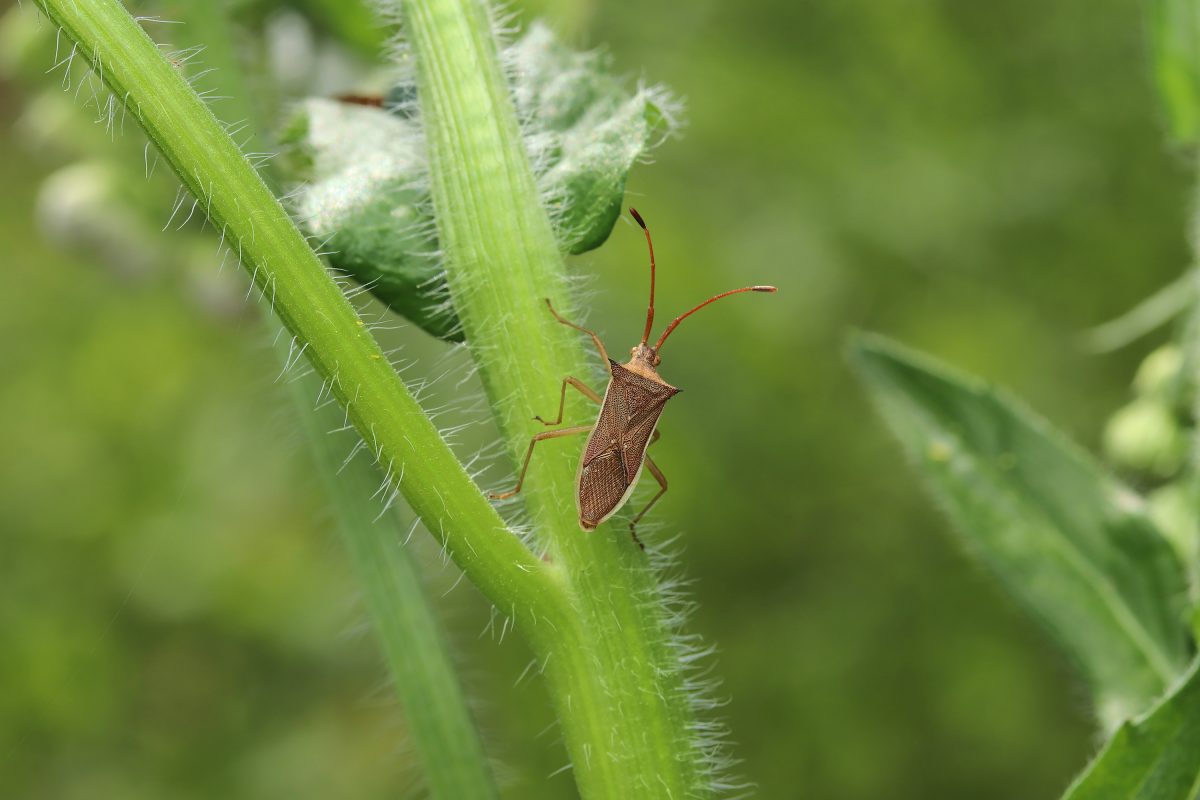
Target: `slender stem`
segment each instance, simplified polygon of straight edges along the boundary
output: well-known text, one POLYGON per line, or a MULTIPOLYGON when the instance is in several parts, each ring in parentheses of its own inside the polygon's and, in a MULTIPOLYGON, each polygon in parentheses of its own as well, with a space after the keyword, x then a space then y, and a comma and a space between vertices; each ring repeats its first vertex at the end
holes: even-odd
MULTIPOLYGON (((575 453, 552 449, 534 462, 524 502, 552 562, 538 560, 503 524, 415 402, 287 215, 198 97, 116 0, 36 0, 146 131, 238 257, 322 378, 411 506, 472 581, 508 616, 539 654, 584 797, 696 797, 711 794, 707 761, 693 736, 690 701, 651 567, 625 531, 609 525, 585 536, 577 528, 571 501, 575 453)), ((515 456, 528 441, 527 416, 554 407, 556 387, 564 374, 587 374, 584 349, 538 305, 545 295, 567 307, 563 277, 550 226, 538 200, 483 7, 468 0, 411 0, 404 5, 417 55, 430 151, 434 199, 454 297, 510 453, 515 456)), ((572 400, 568 412, 584 411, 572 400)))
MULTIPOLYGON (((443 800, 486 800, 497 795, 485 753, 432 607, 404 545, 405 529, 397 512, 378 515, 370 499, 378 490, 382 476, 364 457, 343 461, 358 439, 353 431, 330 432, 342 426, 342 411, 330 404, 313 405, 323 392, 321 381, 310 372, 285 382, 336 525, 345 544, 398 695, 411 740, 420 758, 431 796, 443 800)), ((266 151, 260 107, 248 90, 234 47, 227 0, 215 0, 209 5, 185 4, 177 9, 173 40, 189 47, 203 47, 202 67, 206 70, 205 88, 214 91, 219 99, 208 102, 214 115, 239 126, 244 149, 266 151)), ((288 337, 273 323, 281 364, 289 358, 288 337)), ((269 165, 264 170, 264 179, 274 178, 269 165)))
POLYGON ((397 512, 378 518, 368 498, 379 486, 379 474, 365 458, 354 458, 339 471, 338 466, 353 443, 347 432, 337 436, 328 433, 340 420, 340 411, 333 406, 311 407, 321 383, 312 375, 288 383, 310 450, 359 581, 399 697, 433 797, 448 800, 483 800, 497 796, 483 749, 437 621, 405 546, 397 512))
MULTIPOLYGON (((434 204, 451 293, 513 463, 518 465, 533 432, 531 416, 554 411, 562 378, 594 370, 578 337, 547 313, 543 297, 573 319, 559 252, 535 186, 484 5, 474 0, 401 0, 403 21, 416 58, 418 90, 426 132, 434 204)), ((710 794, 708 765, 692 736, 693 716, 652 569, 623 526, 606 525, 592 533, 581 533, 576 519, 573 482, 579 449, 547 441, 532 460, 522 498, 540 540, 569 589, 572 608, 569 622, 539 648, 581 794, 585 797, 692 797, 710 794)), ((582 422, 594 418, 596 410, 568 397, 567 421, 582 422)))
POLYGON ((563 596, 559 581, 510 531, 485 499, 396 374, 363 324, 283 209, 199 97, 117 0, 37 0, 39 6, 73 44, 73 54, 83 57, 153 141, 249 273, 294 338, 295 358, 304 353, 324 380, 391 479, 397 482, 407 501, 470 579, 502 610, 517 617, 532 636, 547 635, 561 612, 563 596))

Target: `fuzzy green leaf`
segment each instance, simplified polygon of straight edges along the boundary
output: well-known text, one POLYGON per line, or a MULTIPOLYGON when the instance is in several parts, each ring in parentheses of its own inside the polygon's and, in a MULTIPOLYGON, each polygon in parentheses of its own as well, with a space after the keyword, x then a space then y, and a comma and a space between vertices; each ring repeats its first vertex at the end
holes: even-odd
POLYGON ((631 96, 608 70, 607 60, 602 54, 577 52, 557 41, 546 26, 536 23, 505 54, 516 79, 512 89, 518 112, 526 122, 523 133, 537 173, 540 190, 554 220, 561 250, 577 255, 600 246, 609 236, 621 210, 627 176, 634 163, 673 128, 673 100, 661 89, 641 88, 631 96))
MULTIPOLYGON (((457 316, 448 302, 432 220, 419 125, 405 115, 416 93, 411 83, 403 83, 390 90, 385 110, 315 98, 300 104, 284 132, 285 165, 302 183, 295 207, 309 235, 324 243, 331 264, 351 275, 388 306, 437 337, 462 340, 457 316)), ((608 238, 621 210, 627 176, 635 161, 672 130, 673 102, 661 88, 641 88, 631 94, 607 70, 607 60, 595 53, 578 53, 558 42, 544 25, 535 24, 504 53, 511 77, 510 91, 522 122, 522 136, 536 174, 539 193, 551 216, 560 251, 576 255, 599 246, 608 238)))
POLYGON ((1188 644, 1183 624, 1185 580, 1179 561, 1146 513, 1141 498, 1106 475, 1088 455, 1006 393, 950 370, 884 339, 863 336, 854 343, 851 356, 879 408, 933 494, 960 531, 971 553, 991 568, 1009 590, 1041 620, 1082 669, 1092 689, 1101 721, 1109 728, 1148 707, 1185 668, 1188 644))
POLYGON ((1195 145, 1200 141, 1200 0, 1153 0, 1149 25, 1154 63, 1154 77, 1166 116, 1170 136, 1179 143, 1195 145))
POLYGON ((1096 759, 1068 790, 1062 800, 1194 800, 1200 796, 1200 662, 1196 663, 1183 682, 1166 698, 1143 717, 1122 724, 1096 759))
POLYGON ((445 298, 444 279, 435 252, 427 192, 414 184, 414 177, 421 171, 420 132, 409 119, 375 108, 315 98, 300 103, 284 133, 285 158, 292 173, 307 181, 296 200, 296 211, 309 235, 321 241, 332 265, 354 277, 390 308, 438 338, 462 341, 457 318, 445 298))

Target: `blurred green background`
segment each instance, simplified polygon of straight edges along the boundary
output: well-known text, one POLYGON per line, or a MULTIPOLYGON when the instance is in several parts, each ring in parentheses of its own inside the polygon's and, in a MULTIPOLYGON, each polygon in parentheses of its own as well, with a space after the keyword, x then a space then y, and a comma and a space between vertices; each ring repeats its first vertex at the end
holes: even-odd
MULTIPOLYGON (((695 581, 693 630, 720 647, 715 666, 741 772, 764 798, 1055 798, 1095 744, 1084 688, 1037 628, 958 548, 849 375, 840 351, 851 328, 880 330, 1011 388, 1093 450, 1105 418, 1127 398, 1129 377, 1153 340, 1101 358, 1082 353, 1077 337, 1175 277, 1187 261, 1188 172, 1164 141, 1150 83, 1142 4, 839 0, 579 4, 550 0, 513 5, 522 21, 541 14, 578 45, 605 45, 619 71, 665 83, 688 100, 687 130, 634 172, 629 195, 655 230, 662 315, 736 284, 777 283, 778 295, 729 301, 689 323, 665 356, 663 377, 686 390, 667 415, 657 458, 672 484, 654 515, 681 534, 679 572, 695 581)), ((122 137, 54 122, 89 99, 44 89, 54 36, 35 71, 0 81, 0 556, 0 795, 24 798, 369 798, 421 796, 420 776, 345 560, 277 378, 279 368, 239 272, 192 232, 142 232, 157 250, 115 259, 103 243, 111 219, 70 248, 46 177, 84 155, 141 162, 143 141, 129 122, 122 137)), ((488 608, 420 536, 413 538, 509 798, 572 797, 546 699, 535 680, 517 681, 530 658, 518 641, 486 635, 488 608)), ((309 67, 284 76, 295 95, 362 89, 380 34, 330 17, 332 5, 310 0, 268 18, 271 35, 308 44, 309 67)), ((591 321, 614 353, 634 344, 645 311, 645 250, 639 230, 620 224, 606 246, 573 262, 590 279, 591 321)), ((415 376, 443 372, 446 347, 403 325, 384 334, 415 376)), ((488 443, 487 426, 463 434, 464 454, 488 443)), ((166 194, 157 221, 167 223, 173 198, 166 194)))

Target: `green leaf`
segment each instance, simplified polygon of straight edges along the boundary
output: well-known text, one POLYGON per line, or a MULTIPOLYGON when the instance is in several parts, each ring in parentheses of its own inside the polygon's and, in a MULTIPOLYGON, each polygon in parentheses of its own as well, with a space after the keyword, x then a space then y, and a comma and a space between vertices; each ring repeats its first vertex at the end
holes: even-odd
POLYGON ((1143 717, 1123 724, 1115 733, 1096 759, 1068 790, 1062 800, 1196 800, 1200 795, 1200 660, 1174 691, 1143 717))
MULTIPOLYGON (((403 82, 389 92, 384 109, 314 98, 301 103, 283 133, 284 166, 303 183, 297 194, 296 210, 309 235, 322 243, 332 265, 350 274, 393 310, 440 338, 462 340, 458 319, 448 301, 430 209, 421 128, 408 114, 416 88, 403 82)), ((521 134, 536 177, 539 194, 552 219, 559 250, 576 255, 599 246, 608 238, 621 210, 627 176, 634 163, 674 128, 674 103, 662 88, 641 88, 631 93, 607 71, 607 59, 597 53, 578 53, 557 42, 547 27, 536 23, 504 53, 510 76, 509 88, 522 123, 521 134)))
POLYGON ((674 128, 674 101, 661 88, 641 88, 631 96, 609 71, 608 59, 600 52, 577 53, 556 40, 547 26, 535 22, 524 36, 509 47, 506 57, 515 78, 512 87, 515 103, 524 122, 523 135, 532 156, 540 190, 556 224, 556 234, 562 251, 577 254, 596 248, 606 240, 620 214, 627 176, 635 162, 674 128))
POLYGON ((1092 458, 1006 393, 957 373, 882 338, 862 335, 853 343, 851 357, 879 408, 933 494, 960 531, 968 547, 1049 630, 1079 665, 1093 690, 1099 718, 1108 728, 1145 709, 1185 669, 1189 646, 1184 627, 1185 577, 1177 558, 1145 511, 1141 498, 1105 474, 1092 458))
POLYGON ((422 170, 420 132, 410 120, 375 108, 313 97, 299 104, 282 137, 289 170, 307 182, 296 197, 295 210, 308 234, 319 241, 333 266, 349 274, 389 307, 438 338, 462 341, 458 320, 446 299, 443 273, 435 253, 437 248, 427 192, 413 181, 422 170))
POLYGON ((1153 0, 1149 25, 1154 63, 1154 75, 1160 98, 1166 113, 1170 136, 1179 143, 1195 145, 1200 139, 1200 2, 1196 0, 1153 0))

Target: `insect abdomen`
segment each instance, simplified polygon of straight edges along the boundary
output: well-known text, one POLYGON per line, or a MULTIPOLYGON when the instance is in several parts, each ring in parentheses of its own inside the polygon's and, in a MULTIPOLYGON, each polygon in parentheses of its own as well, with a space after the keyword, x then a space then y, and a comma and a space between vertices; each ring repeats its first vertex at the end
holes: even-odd
POLYGON ((624 465, 616 452, 610 451, 601 455, 582 467, 578 495, 580 525, 586 529, 593 529, 618 509, 625 499, 632 484, 627 479, 624 465))
POLYGON ((636 482, 650 438, 667 401, 680 390, 663 383, 649 380, 626 369, 621 365, 611 361, 611 379, 594 429, 589 436, 583 455, 577 480, 577 500, 580 524, 586 531, 595 528, 620 508, 628 499, 636 482))

